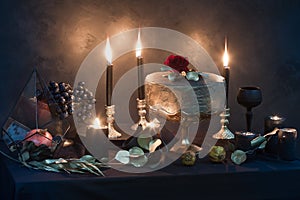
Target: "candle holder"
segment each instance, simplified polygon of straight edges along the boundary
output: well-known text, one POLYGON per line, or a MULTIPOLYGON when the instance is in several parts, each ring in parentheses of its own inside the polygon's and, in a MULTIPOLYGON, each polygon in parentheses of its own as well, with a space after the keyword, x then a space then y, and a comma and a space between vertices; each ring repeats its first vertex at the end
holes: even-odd
POLYGON ((131 127, 133 130, 137 130, 138 126, 141 126, 144 131, 149 125, 149 123, 146 118, 147 111, 146 110, 146 101, 145 99, 141 99, 137 98, 137 106, 139 118, 139 121, 131 127))
POLYGON ((108 138, 111 139, 117 138, 122 136, 122 134, 117 131, 114 127, 114 119, 115 109, 115 105, 109 105, 111 106, 106 106, 107 123, 108 125, 107 124, 108 132, 108 138))
POLYGON ((222 125, 222 126, 220 130, 220 131, 213 135, 213 138, 218 139, 232 139, 234 138, 234 134, 230 131, 228 127, 227 127, 229 123, 229 120, 228 119, 230 115, 229 110, 231 109, 227 108, 226 107, 225 111, 220 114, 221 119, 220 121, 222 125))

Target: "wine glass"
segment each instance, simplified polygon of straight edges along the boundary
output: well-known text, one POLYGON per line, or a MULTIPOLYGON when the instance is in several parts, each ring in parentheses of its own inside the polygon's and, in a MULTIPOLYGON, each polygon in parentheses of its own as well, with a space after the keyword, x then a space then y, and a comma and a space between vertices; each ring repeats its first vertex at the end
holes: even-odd
POLYGON ((252 113, 252 108, 257 106, 261 104, 262 100, 262 96, 261 89, 258 87, 252 86, 248 86, 246 87, 240 87, 237 96, 237 100, 239 104, 245 107, 246 107, 247 111, 246 113, 247 129, 248 132, 251 132, 251 126, 253 114, 252 113))

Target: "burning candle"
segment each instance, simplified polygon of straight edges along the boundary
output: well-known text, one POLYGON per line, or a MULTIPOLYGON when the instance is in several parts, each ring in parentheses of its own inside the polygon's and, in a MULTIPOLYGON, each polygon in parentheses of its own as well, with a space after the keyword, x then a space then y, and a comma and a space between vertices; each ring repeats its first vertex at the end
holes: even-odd
POLYGON ((228 108, 228 96, 229 84, 230 68, 228 65, 229 63, 229 58, 227 46, 227 38, 225 38, 225 48, 223 56, 223 64, 224 70, 223 75, 225 79, 226 95, 226 108, 228 108))
POLYGON ((100 130, 103 129, 108 128, 102 125, 101 124, 99 118, 95 118, 95 119, 92 125, 87 126, 87 135, 100 134, 101 134, 102 131, 100 130))
POLYGON ((141 56, 141 52, 142 48, 140 36, 140 31, 139 29, 138 36, 138 37, 136 45, 136 54, 138 70, 138 87, 139 85, 138 92, 138 97, 140 100, 145 99, 145 95, 144 78, 144 72, 143 61, 143 57, 141 56))
POLYGON ((101 129, 105 129, 108 127, 101 125, 99 118, 95 118, 93 124, 87 126, 86 136, 85 140, 85 144, 88 144, 88 149, 94 152, 97 152, 97 157, 103 158, 108 156, 107 145, 107 138, 105 134, 107 134, 101 129))
POLYGON ((274 130, 274 128, 282 128, 283 126, 283 124, 285 120, 285 118, 275 115, 271 116, 267 116, 264 121, 264 132, 265 134, 270 132, 274 130))
POLYGON ((283 128, 285 129, 280 129, 278 132, 278 152, 279 158, 284 159, 282 160, 287 160, 291 161, 296 159, 296 144, 297 134, 297 130, 293 128, 283 128))
POLYGON ((112 88, 113 81, 112 72, 113 68, 112 59, 112 54, 110 45, 109 38, 107 38, 105 52, 105 56, 107 61, 106 78, 106 104, 107 106, 111 106, 112 88))

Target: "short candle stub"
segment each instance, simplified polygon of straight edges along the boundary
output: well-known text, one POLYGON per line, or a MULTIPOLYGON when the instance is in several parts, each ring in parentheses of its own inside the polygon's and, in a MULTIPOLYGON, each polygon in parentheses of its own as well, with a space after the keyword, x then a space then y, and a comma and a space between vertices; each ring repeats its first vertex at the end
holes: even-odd
POLYGON ((275 129, 273 128, 283 128, 284 126, 285 118, 281 117, 277 115, 273 115, 271 116, 267 116, 264 121, 264 132, 265 134, 273 130, 275 129))

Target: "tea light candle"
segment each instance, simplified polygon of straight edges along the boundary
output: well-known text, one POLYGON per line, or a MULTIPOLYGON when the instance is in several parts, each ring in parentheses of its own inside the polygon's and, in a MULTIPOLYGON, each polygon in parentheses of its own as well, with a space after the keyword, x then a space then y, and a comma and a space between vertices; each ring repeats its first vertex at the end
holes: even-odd
POLYGON ((107 127, 102 125, 101 124, 99 118, 95 118, 95 119, 92 125, 87 126, 86 136, 85 140, 85 144, 87 144, 88 150, 93 152, 96 153, 97 157, 101 158, 106 157, 107 157, 108 154, 107 149, 107 138, 103 129, 107 129, 107 127))
POLYGON ((95 118, 94 123, 91 125, 87 126, 87 135, 101 134, 102 133, 101 129, 105 129, 108 127, 101 125, 99 118, 95 118))
POLYGON ((257 135, 251 132, 236 132, 235 135, 235 140, 237 148, 238 149, 245 151, 250 150, 251 148, 251 140, 255 138, 256 136, 257 135))
POLYGON ((264 132, 265 134, 270 132, 274 130, 274 128, 282 128, 283 126, 283 124, 285 120, 285 118, 275 115, 271 116, 269 116, 265 118, 264 125, 264 132))
POLYGON ((293 128, 283 128, 278 131, 278 152, 279 158, 283 159, 284 160, 295 160, 296 158, 296 144, 297 134, 297 130, 293 128))

